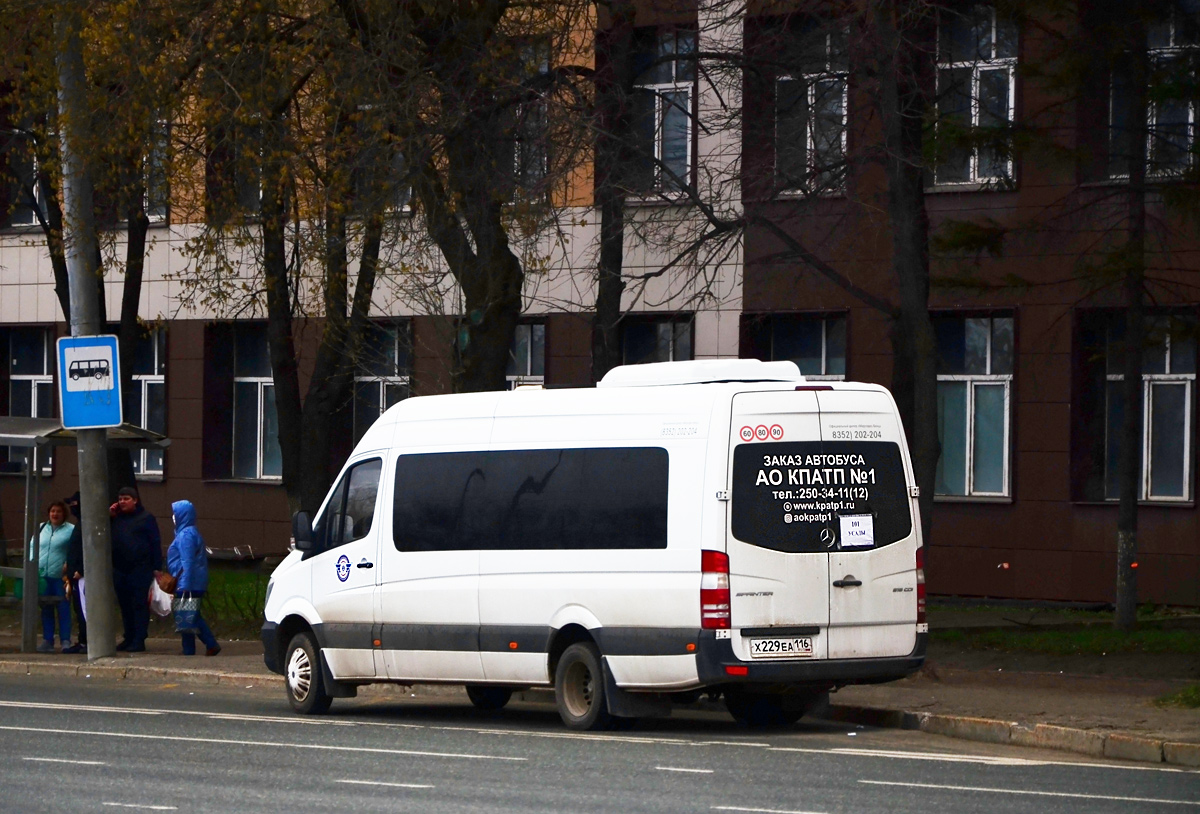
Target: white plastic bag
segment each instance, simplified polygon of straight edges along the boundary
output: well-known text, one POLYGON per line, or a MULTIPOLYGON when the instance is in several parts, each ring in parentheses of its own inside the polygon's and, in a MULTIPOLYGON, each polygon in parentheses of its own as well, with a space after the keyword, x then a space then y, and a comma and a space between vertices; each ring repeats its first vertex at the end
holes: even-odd
POLYGON ((172 595, 164 592, 159 586, 157 580, 152 580, 149 597, 150 607, 155 614, 161 617, 165 617, 171 614, 172 610, 172 595))

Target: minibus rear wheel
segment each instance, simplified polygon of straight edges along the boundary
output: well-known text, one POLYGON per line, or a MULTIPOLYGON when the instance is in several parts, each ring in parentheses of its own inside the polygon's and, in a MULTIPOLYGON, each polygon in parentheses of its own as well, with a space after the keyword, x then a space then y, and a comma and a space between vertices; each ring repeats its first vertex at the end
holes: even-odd
POLYGON ((607 709, 603 672, 598 649, 590 642, 578 642, 566 648, 559 660, 555 673, 555 690, 556 704, 561 718, 570 730, 592 730, 605 728, 611 723, 611 717, 607 709))
POLYGON ((775 727, 795 724, 806 713, 808 705, 803 703, 797 703, 792 699, 785 700, 784 696, 767 693, 757 693, 736 688, 732 688, 725 691, 725 701, 727 709, 735 720, 740 724, 752 727, 775 727))
POLYGON ((304 631, 293 636, 288 646, 285 658, 285 685, 289 701, 293 709, 300 714, 321 714, 328 710, 333 700, 325 691, 319 652, 311 633, 304 631))
POLYGON ((512 688, 502 687, 468 685, 466 689, 467 695, 474 706, 481 711, 497 711, 503 708, 509 701, 513 693, 512 688))

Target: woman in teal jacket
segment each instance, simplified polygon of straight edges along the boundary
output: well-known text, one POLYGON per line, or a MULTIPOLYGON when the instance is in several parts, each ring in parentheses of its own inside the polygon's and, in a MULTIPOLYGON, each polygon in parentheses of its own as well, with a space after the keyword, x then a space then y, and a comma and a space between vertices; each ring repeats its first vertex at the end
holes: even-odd
POLYGON ((199 603, 207 589, 208 581, 207 551, 203 540, 195 524, 195 510, 190 501, 180 500, 172 504, 175 536, 167 551, 167 571, 177 579, 173 605, 178 613, 181 605, 193 599, 197 605, 194 622, 189 630, 181 631, 183 655, 195 655, 196 650, 195 639, 197 634, 205 646, 207 656, 214 656, 222 650, 200 612, 199 603))
POLYGON ((37 652, 54 652, 55 616, 57 612, 60 641, 62 648, 69 648, 71 633, 70 602, 66 597, 63 576, 71 536, 74 526, 66 521, 67 509, 63 501, 55 501, 48 506, 48 520, 42 524, 39 534, 39 575, 42 586, 41 596, 60 598, 58 602, 42 605, 43 642, 38 645, 37 652))

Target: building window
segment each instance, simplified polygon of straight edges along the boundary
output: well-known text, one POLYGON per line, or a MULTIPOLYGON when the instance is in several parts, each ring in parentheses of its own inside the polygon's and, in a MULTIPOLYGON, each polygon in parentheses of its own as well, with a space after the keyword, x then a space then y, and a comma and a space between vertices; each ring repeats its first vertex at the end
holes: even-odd
MULTIPOLYGON (((54 417, 56 413, 54 371, 56 367, 53 333, 51 329, 40 327, 18 327, 9 329, 9 416, 44 418, 54 417)), ((19 469, 26 453, 22 448, 6 448, 8 462, 19 469)), ((38 456, 43 463, 43 472, 49 474, 53 464, 53 450, 45 450, 38 456)))
POLYGON ((841 187, 843 180, 846 130, 847 85, 846 38, 844 30, 830 31, 821 26, 798 36, 795 53, 785 57, 791 70, 777 78, 775 84, 775 181, 777 189, 811 192, 835 190, 841 187))
POLYGON ((622 356, 624 364, 634 364, 691 360, 693 356, 693 318, 688 316, 663 319, 627 318, 622 324, 622 356))
POLYGON ((394 323, 371 323, 359 354, 354 393, 354 436, 356 443, 385 411, 411 394, 410 373, 410 355, 411 343, 410 322, 394 323))
POLYGON ((262 194, 261 168, 262 162, 263 135, 261 125, 238 124, 231 126, 216 128, 211 132, 206 165, 206 189, 210 218, 218 221, 236 214, 245 217, 256 217, 261 210, 262 194))
POLYGON ((506 372, 507 388, 511 389, 523 384, 543 384, 545 375, 545 323, 522 323, 517 325, 509 352, 509 360, 506 372))
POLYGON ((833 316, 789 314, 769 314, 747 317, 744 336, 747 346, 745 356, 766 361, 793 361, 807 379, 843 380, 846 374, 846 316, 833 316))
POLYGON ((634 141, 637 153, 631 179, 634 191, 639 193, 676 192, 691 182, 692 121, 694 108, 696 69, 696 31, 686 29, 657 29, 649 28, 636 31, 635 58, 635 90, 633 98, 634 141))
POLYGON ((1013 173, 1009 135, 1015 107, 1015 75, 1018 36, 1015 24, 1002 18, 990 4, 978 4, 961 13, 943 12, 939 20, 937 84, 937 162, 934 176, 936 184, 983 183, 1011 180, 1013 173))
POLYGON ((505 151, 511 151, 512 170, 511 197, 522 195, 529 197, 543 190, 549 171, 547 104, 541 96, 534 96, 529 84, 541 84, 536 80, 549 74, 550 60, 549 42, 540 40, 526 44, 517 50, 520 61, 516 75, 526 78, 526 85, 520 88, 521 101, 506 108, 501 128, 509 140, 505 151))
MULTIPOLYGON (((1194 60, 1200 40, 1200 28, 1195 11, 1189 11, 1176 2, 1165 17, 1147 24, 1147 52, 1150 74, 1148 81, 1155 91, 1145 100, 1147 172, 1160 176, 1183 173, 1190 164, 1195 129, 1194 60)), ((1109 175, 1115 178, 1128 177, 1137 139, 1142 137, 1142 129, 1135 120, 1133 93, 1128 71, 1119 68, 1113 72, 1109 100, 1109 175)))
MULTIPOLYGON (((1189 501, 1191 497, 1192 420, 1196 361, 1195 321, 1158 317, 1149 322, 1146 345, 1143 349, 1141 463, 1139 499, 1145 501, 1189 501)), ((1124 321, 1115 319, 1108 324, 1105 354, 1106 377, 1105 398, 1105 500, 1119 500, 1119 442, 1124 415, 1123 374, 1124 321)))
POLYGON ((233 457, 233 477, 249 479, 273 479, 282 477, 281 453, 278 438, 278 425, 275 404, 275 396, 266 326, 237 324, 234 328, 233 457))
POLYGON ((152 129, 150 141, 145 159, 143 172, 145 185, 144 200, 143 204, 145 213, 152 222, 160 222, 166 220, 169 197, 169 122, 159 120, 155 123, 152 129))
POLYGON ((0 145, 3 149, 4 159, 4 198, 7 208, 0 216, 7 226, 35 226, 39 224, 38 214, 42 212, 45 190, 34 146, 34 138, 30 130, 18 126, 0 130, 0 145))
POLYGON ((1014 320, 1010 317, 934 317, 938 358, 938 428, 941 453, 936 473, 935 494, 942 496, 1003 497, 1009 496, 1010 467, 1009 454, 1011 395, 1014 361, 1014 320))
POLYGON ((395 135, 373 115, 376 106, 362 104, 359 108, 360 119, 353 127, 352 133, 357 142, 357 153, 350 170, 353 201, 353 211, 356 216, 366 215, 381 206, 386 211, 411 215, 413 190, 410 176, 411 170, 395 135), (379 171, 386 164, 386 172, 379 171))
MULTIPOLYGON (((166 330, 155 327, 138 337, 133 356, 132 385, 128 402, 125 406, 125 413, 130 423, 161 435, 166 435, 166 391, 165 378, 166 356, 166 330)), ((164 473, 164 449, 143 449, 135 451, 133 458, 135 474, 140 477, 162 477, 164 473)))

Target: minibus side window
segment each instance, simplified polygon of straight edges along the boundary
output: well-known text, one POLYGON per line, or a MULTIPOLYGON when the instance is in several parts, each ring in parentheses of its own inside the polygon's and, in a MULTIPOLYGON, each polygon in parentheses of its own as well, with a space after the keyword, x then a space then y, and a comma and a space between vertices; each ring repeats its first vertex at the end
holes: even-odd
POLYGON ((507 450, 409 454, 399 456, 396 469, 393 540, 399 551, 480 550, 656 549, 667 548, 669 453, 661 447, 606 448, 507 450))
POLYGON ((355 465, 345 473, 336 486, 321 516, 313 528, 317 551, 325 551, 365 537, 371 529, 377 497, 382 461, 376 458, 355 465))

